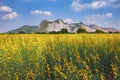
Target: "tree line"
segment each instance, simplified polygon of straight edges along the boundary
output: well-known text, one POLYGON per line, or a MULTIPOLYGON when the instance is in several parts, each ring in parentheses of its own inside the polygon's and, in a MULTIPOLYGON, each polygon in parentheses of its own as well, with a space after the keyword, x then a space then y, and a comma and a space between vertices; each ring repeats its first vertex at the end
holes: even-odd
MULTIPOLYGON (((56 31, 52 31, 47 33, 45 32, 34 32, 35 34, 75 34, 75 33, 68 32, 68 30, 67 29, 61 29, 61 31, 57 31, 57 32, 56 31)), ((77 34, 80 34, 80 33, 107 33, 101 30, 97 30, 95 32, 87 32, 87 30, 83 28, 80 28, 76 31, 77 34)), ((31 33, 27 33, 23 31, 19 31, 18 34, 31 34, 31 33)), ((112 33, 119 33, 119 32, 106 32, 112 34, 112 33)), ((15 34, 11 32, 9 34, 15 34)), ((32 32, 33 33, 33 32, 32 32)))

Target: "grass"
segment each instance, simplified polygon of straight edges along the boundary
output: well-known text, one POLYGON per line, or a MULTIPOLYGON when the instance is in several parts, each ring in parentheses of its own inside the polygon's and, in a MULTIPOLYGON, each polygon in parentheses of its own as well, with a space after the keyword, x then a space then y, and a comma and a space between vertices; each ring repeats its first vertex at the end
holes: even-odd
POLYGON ((40 35, 34 34, 3 34, 5 35, 0 35, 0 80, 115 80, 120 79, 120 34, 63 34, 59 34, 55 35, 51 34, 51 35, 44 34, 40 35))

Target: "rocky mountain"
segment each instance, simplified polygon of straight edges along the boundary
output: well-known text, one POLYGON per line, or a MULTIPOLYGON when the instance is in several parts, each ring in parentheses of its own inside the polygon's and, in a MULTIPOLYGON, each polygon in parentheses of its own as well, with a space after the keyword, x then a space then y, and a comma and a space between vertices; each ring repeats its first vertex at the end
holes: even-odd
POLYGON ((39 27, 39 31, 42 32, 48 32, 55 31, 56 32, 61 30, 62 29, 66 29, 69 31, 67 32, 77 33, 75 32, 79 29, 77 28, 81 28, 80 27, 85 29, 89 32, 95 32, 97 30, 101 30, 105 32, 114 32, 119 31, 119 30, 112 28, 104 28, 99 26, 95 24, 87 25, 81 22, 77 23, 70 23, 72 24, 65 23, 62 19, 58 19, 54 21, 50 21, 44 20, 42 21, 39 27))
POLYGON ((103 27, 99 27, 101 26, 95 24, 91 24, 90 26, 89 24, 89 27, 96 30, 97 29, 98 30, 102 30, 103 31, 105 30, 101 28, 103 27))
POLYGON ((67 32, 76 33, 78 29, 79 28, 83 28, 87 30, 87 32, 95 32, 97 30, 101 30, 105 32, 120 32, 120 30, 118 30, 114 28, 106 28, 100 27, 100 26, 95 24, 87 25, 82 22, 77 23, 73 23, 69 24, 65 22, 61 19, 58 19, 54 21, 43 20, 40 24, 39 26, 33 26, 25 25, 21 27, 14 30, 9 31, 9 32, 14 33, 20 33, 18 32, 22 31, 26 33, 39 32, 46 32, 46 33, 55 31, 56 32, 61 31, 61 29, 66 29, 69 31, 67 32))
POLYGON ((45 20, 42 21, 39 27, 39 31, 42 32, 40 31, 46 32, 50 32, 54 31, 57 32, 61 30, 62 29, 67 29, 69 33, 70 31, 71 33, 71 30, 69 24, 65 23, 62 19, 58 19, 54 21, 53 22, 45 20))
POLYGON ((77 28, 81 28, 80 27, 85 29, 89 32, 95 32, 96 29, 91 28, 88 26, 82 23, 83 22, 78 23, 74 23, 70 24, 66 23, 61 19, 58 19, 54 21, 53 22, 45 20, 42 21, 39 27, 39 31, 43 32, 41 31, 46 32, 50 32, 54 31, 57 32, 61 30, 62 29, 67 29, 69 33, 70 32, 74 33, 79 29, 77 28))
POLYGON ((79 23, 74 23, 76 24, 72 23, 74 24, 69 24, 71 27, 71 32, 76 33, 78 29, 79 28, 83 28, 87 30, 87 32, 95 32, 95 29, 93 29, 88 26, 84 24, 81 24, 81 22, 79 23))

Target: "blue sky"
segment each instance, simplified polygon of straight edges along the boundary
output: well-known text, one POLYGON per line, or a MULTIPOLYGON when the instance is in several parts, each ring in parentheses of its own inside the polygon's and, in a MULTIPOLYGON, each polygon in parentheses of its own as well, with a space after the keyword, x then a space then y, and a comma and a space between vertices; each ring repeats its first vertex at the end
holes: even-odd
POLYGON ((86 24, 97 24, 103 27, 119 28, 120 30, 120 0, 0 0, 0 32, 4 32, 10 30, 15 29, 24 25, 39 25, 41 21, 45 19, 50 20, 54 20, 59 18, 64 20, 64 21, 69 23, 78 22, 82 21, 83 22, 86 24))

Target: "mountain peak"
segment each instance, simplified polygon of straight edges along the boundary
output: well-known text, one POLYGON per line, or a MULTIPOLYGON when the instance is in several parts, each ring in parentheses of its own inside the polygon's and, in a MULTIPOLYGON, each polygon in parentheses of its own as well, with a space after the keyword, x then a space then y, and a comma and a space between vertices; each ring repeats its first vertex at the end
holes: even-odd
POLYGON ((63 19, 58 19, 53 22, 60 23, 64 23, 63 19))
POLYGON ((45 19, 46 20, 41 21, 41 23, 42 23, 51 22, 49 21, 45 19))

